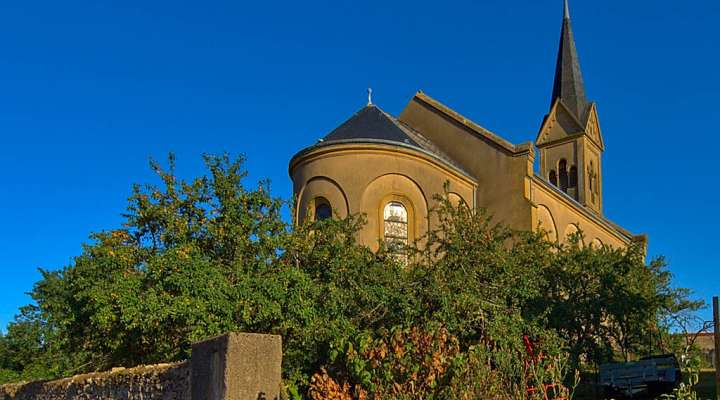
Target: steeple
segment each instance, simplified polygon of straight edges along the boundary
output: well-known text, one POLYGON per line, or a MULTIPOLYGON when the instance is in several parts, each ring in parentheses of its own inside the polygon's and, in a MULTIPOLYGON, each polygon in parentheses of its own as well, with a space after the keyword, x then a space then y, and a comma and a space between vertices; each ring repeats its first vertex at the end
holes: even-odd
POLYGON ((564 13, 561 36, 557 61, 551 108, 544 119, 535 143, 539 151, 540 174, 552 184, 587 208, 602 215, 602 156, 604 145, 596 104, 587 100, 571 25, 568 1, 564 0, 564 13))
POLYGON ((555 104, 556 100, 560 99, 566 107, 577 119, 582 124, 586 123, 588 114, 589 104, 585 96, 584 85, 570 19, 568 0, 564 0, 564 13, 561 37, 559 47, 551 106, 555 104))

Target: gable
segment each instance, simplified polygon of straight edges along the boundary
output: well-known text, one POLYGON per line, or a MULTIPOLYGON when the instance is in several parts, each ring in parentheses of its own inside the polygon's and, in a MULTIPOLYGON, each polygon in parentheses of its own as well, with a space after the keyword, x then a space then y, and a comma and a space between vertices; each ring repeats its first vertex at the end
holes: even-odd
POLYGON ((602 150, 604 150, 604 143, 598 117, 596 104, 594 102, 591 107, 589 112, 588 119, 585 129, 586 135, 602 150))
POLYGON ((543 123, 536 139, 536 145, 539 146, 545 144, 580 135, 584 133, 585 128, 566 107, 560 99, 557 99, 543 123))
POLYGON ((486 129, 431 97, 419 90, 404 109, 399 118, 403 123, 407 123, 406 118, 408 114, 408 110, 412 109, 414 105, 421 105, 420 110, 431 113, 436 116, 444 120, 449 121, 459 127, 466 132, 472 137, 478 138, 508 154, 514 155, 520 153, 525 153, 532 144, 526 143, 516 145, 508 141, 496 134, 486 129))

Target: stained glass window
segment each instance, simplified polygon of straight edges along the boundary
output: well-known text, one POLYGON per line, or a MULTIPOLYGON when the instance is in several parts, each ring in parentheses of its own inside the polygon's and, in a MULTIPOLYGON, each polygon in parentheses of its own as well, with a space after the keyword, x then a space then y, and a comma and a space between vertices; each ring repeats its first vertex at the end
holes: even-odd
POLYGON ((395 253, 402 258, 404 257, 404 249, 408 244, 408 214, 404 205, 399 202, 389 202, 384 209, 384 237, 390 251, 395 253))

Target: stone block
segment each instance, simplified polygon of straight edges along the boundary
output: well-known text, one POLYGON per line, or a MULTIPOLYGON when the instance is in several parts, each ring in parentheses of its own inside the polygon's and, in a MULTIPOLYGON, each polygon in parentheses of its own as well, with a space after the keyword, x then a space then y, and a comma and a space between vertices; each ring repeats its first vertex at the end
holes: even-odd
POLYGON ((231 333, 197 343, 192 346, 191 369, 191 386, 192 400, 279 400, 281 383, 282 341, 280 336, 259 334, 231 333))

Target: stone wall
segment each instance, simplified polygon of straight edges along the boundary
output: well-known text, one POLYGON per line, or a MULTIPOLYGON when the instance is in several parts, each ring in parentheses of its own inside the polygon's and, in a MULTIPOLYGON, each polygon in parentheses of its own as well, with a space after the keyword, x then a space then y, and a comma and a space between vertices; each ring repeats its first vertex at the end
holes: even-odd
POLYGON ((0 400, 213 400, 279 400, 281 384, 282 343, 281 336, 243 333, 230 333, 193 344, 191 360, 178 363, 136 367, 128 369, 118 368, 108 372, 85 374, 59 380, 5 385, 0 387, 0 400))
POLYGON ((113 399, 136 400, 157 399, 190 400, 190 378, 191 370, 189 361, 179 363, 137 367, 129 369, 117 368, 109 372, 85 374, 53 381, 25 383, 0 386, 0 400, 64 400, 69 399, 80 400, 113 399))

